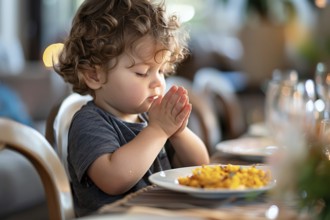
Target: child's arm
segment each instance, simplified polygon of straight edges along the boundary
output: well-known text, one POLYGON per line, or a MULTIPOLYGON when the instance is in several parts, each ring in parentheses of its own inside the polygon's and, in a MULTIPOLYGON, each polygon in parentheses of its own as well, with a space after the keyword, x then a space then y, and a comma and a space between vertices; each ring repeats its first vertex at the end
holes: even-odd
POLYGON ((205 145, 201 139, 187 127, 183 131, 174 135, 169 139, 175 151, 173 162, 173 167, 191 166, 209 164, 210 162, 209 154, 205 145))
POLYGON ((140 180, 150 167, 167 140, 172 135, 181 128, 186 119, 190 113, 190 109, 185 107, 187 100, 179 98, 184 94, 184 89, 175 87, 173 87, 165 96, 154 101, 149 112, 149 125, 144 129, 130 142, 122 146, 112 154, 103 155, 94 161, 88 170, 88 175, 99 188, 110 195, 116 195, 124 193, 136 184, 140 180))
MULTIPOLYGON (((190 166, 201 165, 210 163, 209 155, 206 147, 203 141, 194 133, 187 127, 189 117, 190 113, 185 120, 180 129, 169 138, 172 145, 175 150, 175 152, 172 163, 174 167, 190 166)), ((191 111, 192 107, 187 97, 185 107, 190 109, 189 114, 191 111)), ((186 92, 186 96, 188 97, 186 92)))

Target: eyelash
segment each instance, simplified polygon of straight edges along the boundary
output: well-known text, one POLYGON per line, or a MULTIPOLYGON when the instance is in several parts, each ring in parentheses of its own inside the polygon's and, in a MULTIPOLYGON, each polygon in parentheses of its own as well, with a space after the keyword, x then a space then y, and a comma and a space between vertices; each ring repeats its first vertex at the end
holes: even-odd
MULTIPOLYGON (((144 73, 140 73, 136 72, 135 73, 138 77, 142 77, 143 78, 148 76, 148 72, 144 73)), ((165 75, 165 71, 161 70, 160 69, 158 73, 164 75, 165 75)))
POLYGON ((139 77, 146 77, 147 75, 147 73, 140 73, 136 72, 135 74, 139 77))

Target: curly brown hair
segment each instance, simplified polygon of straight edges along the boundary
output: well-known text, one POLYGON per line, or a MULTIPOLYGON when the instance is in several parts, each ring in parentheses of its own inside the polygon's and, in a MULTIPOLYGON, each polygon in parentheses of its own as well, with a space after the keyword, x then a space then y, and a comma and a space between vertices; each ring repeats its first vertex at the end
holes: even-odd
POLYGON ((72 90, 82 95, 87 94, 94 95, 94 91, 87 86, 82 78, 82 72, 94 70, 97 65, 107 72, 116 66, 118 56, 127 51, 131 53, 134 49, 138 40, 146 36, 150 36, 166 50, 169 50, 171 54, 169 62, 170 69, 169 74, 173 73, 178 63, 182 61, 188 53, 187 44, 188 35, 180 26, 176 16, 172 15, 167 17, 165 10, 164 3, 153 3, 148 0, 85 0, 78 10, 73 20, 70 33, 64 44, 63 52, 60 55, 58 64, 54 68, 56 72, 62 76, 64 80, 72 85, 72 90))

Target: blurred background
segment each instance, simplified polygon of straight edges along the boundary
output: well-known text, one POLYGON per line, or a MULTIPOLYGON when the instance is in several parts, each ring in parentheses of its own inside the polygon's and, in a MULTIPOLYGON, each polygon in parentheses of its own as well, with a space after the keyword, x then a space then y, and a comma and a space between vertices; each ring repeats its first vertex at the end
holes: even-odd
MULTIPOLYGON (((296 69, 301 77, 309 77, 313 75, 316 63, 321 61, 329 63, 330 49, 330 26, 326 24, 330 16, 328 0, 237 0, 233 1, 225 0, 165 0, 170 13, 176 13, 189 31, 191 35, 189 46, 192 53, 183 64, 179 66, 177 75, 182 76, 192 81, 197 71, 209 71, 216 72, 228 79, 239 96, 245 110, 245 115, 248 122, 263 120, 263 110, 258 106, 262 105, 264 84, 270 79, 274 69, 296 69), (253 100, 258 103, 253 104, 253 100)), ((66 86, 50 68, 46 68, 42 61, 43 52, 50 44, 62 42, 70 28, 72 16, 83 0, 0 0, 0 81, 1 85, 10 87, 22 101, 33 123, 42 130, 42 123, 54 103, 62 99, 67 93, 66 86)))

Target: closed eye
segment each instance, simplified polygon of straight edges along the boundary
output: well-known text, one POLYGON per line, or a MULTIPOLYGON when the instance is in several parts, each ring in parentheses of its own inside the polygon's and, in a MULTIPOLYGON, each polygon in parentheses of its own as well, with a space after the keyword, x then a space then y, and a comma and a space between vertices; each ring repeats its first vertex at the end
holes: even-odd
POLYGON ((139 77, 146 77, 147 75, 147 73, 140 73, 136 72, 135 74, 139 77))

